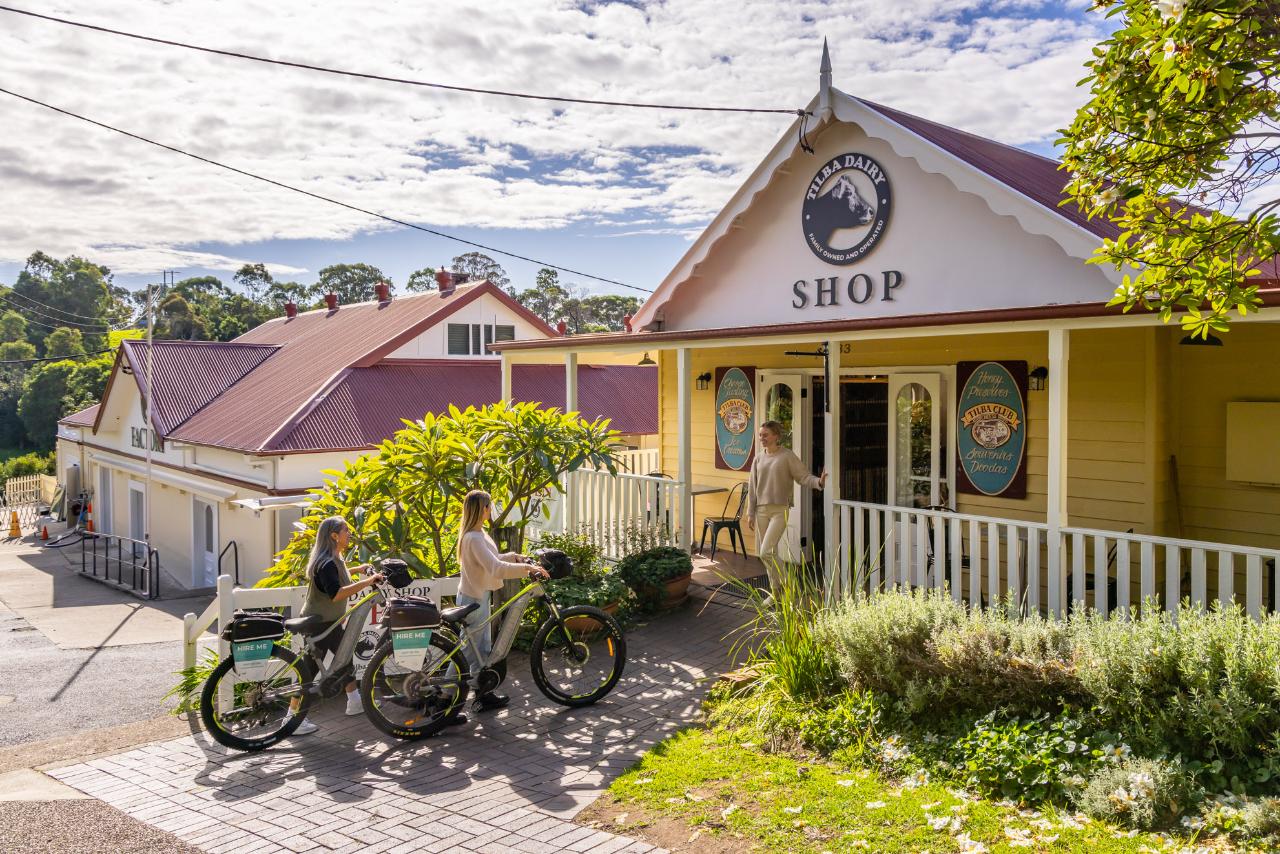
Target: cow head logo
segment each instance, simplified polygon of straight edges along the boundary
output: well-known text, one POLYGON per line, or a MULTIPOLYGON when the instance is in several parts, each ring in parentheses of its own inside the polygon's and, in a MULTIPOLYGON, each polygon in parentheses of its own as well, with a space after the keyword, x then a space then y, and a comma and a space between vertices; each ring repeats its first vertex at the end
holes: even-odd
POLYGON ((885 232, 890 212, 892 195, 886 172, 873 158, 857 153, 846 153, 833 158, 817 171, 808 187, 802 210, 802 224, 807 244, 817 256, 830 263, 840 265, 852 264, 868 254, 885 232))

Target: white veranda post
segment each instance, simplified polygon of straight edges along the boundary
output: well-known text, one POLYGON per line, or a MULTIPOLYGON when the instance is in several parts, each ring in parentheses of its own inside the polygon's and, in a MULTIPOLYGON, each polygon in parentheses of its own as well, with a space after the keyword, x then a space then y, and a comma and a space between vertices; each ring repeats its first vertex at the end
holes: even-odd
MULTIPOLYGON (((1048 452, 1047 519, 1048 606, 1051 614, 1061 615, 1068 606, 1063 600, 1065 596, 1064 544, 1062 530, 1068 525, 1067 502, 1068 427, 1067 403, 1068 399, 1069 331, 1063 328, 1052 328, 1048 334, 1049 363, 1048 387, 1049 397, 1048 430, 1049 448, 1048 452)), ((1083 585, 1075 592, 1076 598, 1083 598, 1083 585)))
POLYGON ((840 413, 840 370, 841 358, 839 341, 826 341, 827 354, 825 383, 825 401, 814 401, 815 405, 826 402, 826 409, 824 415, 824 467, 828 475, 823 497, 824 533, 823 554, 826 571, 827 595, 832 598, 842 595, 843 570, 839 556, 839 533, 834 503, 839 497, 840 447, 839 438, 841 434, 840 413))
POLYGON ((511 358, 508 353, 503 352, 500 357, 501 371, 501 379, 500 400, 504 403, 510 404, 512 397, 512 371, 511 358))
POLYGON ((678 462, 677 480, 681 486, 681 508, 678 519, 679 529, 679 546, 687 551, 691 544, 693 521, 691 432, 691 351, 688 347, 677 350, 677 367, 678 462))
POLYGON ((578 386, 577 353, 566 353, 565 358, 565 386, 566 390, 565 401, 565 411, 578 411, 578 386))

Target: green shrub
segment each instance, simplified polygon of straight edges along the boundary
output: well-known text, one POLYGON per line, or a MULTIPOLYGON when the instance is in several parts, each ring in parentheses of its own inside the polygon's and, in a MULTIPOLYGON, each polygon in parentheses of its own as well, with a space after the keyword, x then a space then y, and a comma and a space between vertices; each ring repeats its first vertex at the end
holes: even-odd
POLYGON ((1024 717, 1060 708, 1063 702, 1080 702, 1083 698, 1071 668, 1067 626, 1033 616, 1022 620, 999 609, 973 612, 944 593, 919 591, 912 593, 888 593, 847 601, 833 611, 821 615, 818 634, 831 649, 842 676, 852 689, 876 692, 891 702, 897 712, 909 720, 935 718, 940 708, 955 713, 970 711, 980 714, 999 708, 1024 717))
POLYGON ((1201 792, 1190 773, 1180 762, 1149 759, 1130 758, 1112 763, 1102 763, 1088 780, 1086 785, 1076 796, 1077 807, 1092 817, 1140 830, 1148 830, 1171 825, 1200 798, 1201 792))
POLYGON ((827 755, 841 753, 847 756, 860 756, 875 734, 880 715, 873 696, 865 693, 859 694, 847 693, 839 696, 833 705, 815 707, 799 722, 798 733, 801 743, 807 748, 827 755))
POLYGON ((606 569, 601 558, 601 550, 585 531, 558 533, 541 533, 531 547, 537 549, 559 549, 572 559, 574 567, 574 576, 581 578, 603 573, 606 569))
POLYGON ((1273 790, 1280 770, 1280 670, 1280 618, 1272 614, 1260 622, 1249 618, 1237 607, 1215 606, 1204 612, 1184 606, 1176 618, 1161 611, 1135 620, 1104 619, 1094 613, 1071 622, 1078 677, 1103 726, 1126 733, 1137 751, 1146 755, 1182 754, 1211 790, 1273 790))
MULTIPOLYGON (((544 585, 561 608, 573 605, 589 605, 602 608, 611 603, 619 603, 625 600, 629 593, 627 586, 613 573, 582 576, 575 575, 567 578, 545 582, 544 585)), ((530 614, 536 613, 531 609, 530 614)))
POLYGON ((56 454, 52 452, 43 454, 36 451, 11 458, 0 464, 0 480, 17 477, 39 474, 53 474, 56 463, 56 454))
POLYGON ((954 749, 969 785, 985 792, 1023 801, 1061 800, 1065 796, 1069 779, 1092 765, 1103 752, 1089 742, 1080 721, 1064 713, 1052 718, 1045 716, 1029 719, 1003 718, 993 712, 977 721, 971 731, 956 743, 954 749))

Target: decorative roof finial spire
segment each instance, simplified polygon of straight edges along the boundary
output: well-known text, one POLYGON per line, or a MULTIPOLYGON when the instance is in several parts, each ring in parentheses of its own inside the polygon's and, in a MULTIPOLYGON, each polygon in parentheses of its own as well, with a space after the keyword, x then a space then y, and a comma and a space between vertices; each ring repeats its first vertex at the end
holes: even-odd
POLYGON ((832 68, 827 39, 824 37, 820 70, 819 102, 818 106, 820 120, 829 120, 831 116, 831 102, 830 91, 832 87, 832 68))

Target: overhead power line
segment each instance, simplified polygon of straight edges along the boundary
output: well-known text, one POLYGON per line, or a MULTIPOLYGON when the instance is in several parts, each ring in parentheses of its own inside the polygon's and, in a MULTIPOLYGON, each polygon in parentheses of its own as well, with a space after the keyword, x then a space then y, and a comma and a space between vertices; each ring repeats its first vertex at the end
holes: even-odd
POLYGON ((27 364, 71 360, 90 358, 104 354, 114 352, 113 348, 87 353, 67 356, 49 357, 15 360, 0 360, 0 365, 6 365, 27 364))
POLYGON ((29 296, 10 289, 7 295, 11 297, 17 297, 31 304, 35 307, 72 318, 96 321, 100 319, 97 316, 85 315, 70 311, 46 304, 29 296))
POLYGON ((9 306, 22 316, 23 320, 28 324, 41 327, 51 332, 60 328, 66 328, 87 335, 103 335, 129 328, 129 326, 115 327, 109 326, 90 328, 73 325, 63 321, 51 323, 47 319, 43 320, 35 319, 44 315, 30 316, 22 313, 22 306, 9 302, 0 296, 0 301, 9 306))
POLYGON ((158 44, 233 58, 348 77, 450 91, 562 103, 677 111, 736 113, 803 114, 803 109, 716 106, 620 101, 548 95, 464 86, 359 72, 293 61, 274 59, 241 52, 215 48, 135 33, 1 5, 0 10, 8 12, 94 31, 158 44))
MULTIPOLYGON (((48 322, 52 322, 59 326, 93 334, 101 334, 113 329, 109 324, 81 324, 41 313, 33 308, 11 300, 8 295, 0 295, 0 301, 9 306, 23 316, 24 320, 44 326, 49 326, 48 322), (28 316, 25 312, 31 312, 32 316, 28 316)), ((48 328, 56 328, 55 325, 48 328)))
POLYGON ((388 222, 506 257, 524 261, 557 270, 568 274, 651 294, 652 290, 576 270, 465 239, 313 192, 172 146, 116 127, 7 89, 0 88, 0 94, 4 94, 136 140, 261 182, 388 222))

